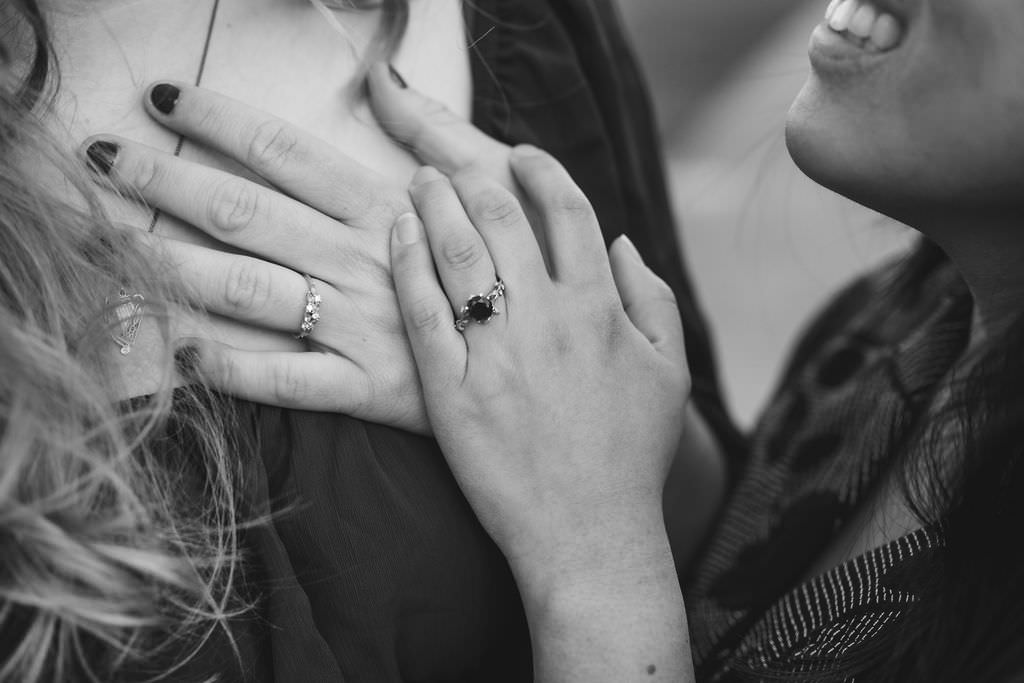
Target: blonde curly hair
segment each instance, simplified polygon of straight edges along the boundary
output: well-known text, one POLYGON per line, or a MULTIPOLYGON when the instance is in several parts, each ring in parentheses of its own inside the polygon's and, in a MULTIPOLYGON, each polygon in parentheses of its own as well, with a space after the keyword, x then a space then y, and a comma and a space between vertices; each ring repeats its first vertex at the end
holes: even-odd
MULTIPOLYGON (((157 678, 167 677, 191 659, 219 628, 232 642, 228 621, 250 607, 241 589, 238 531, 243 527, 241 485, 246 449, 225 439, 230 405, 199 384, 173 390, 175 370, 170 352, 161 361, 162 388, 144 400, 120 401, 112 371, 103 361, 115 317, 105 301, 125 286, 146 293, 146 315, 158 320, 168 348, 174 345, 164 323, 167 310, 186 305, 172 274, 156 267, 130 231, 115 227, 100 208, 95 180, 56 146, 39 121, 47 88, 59 87, 45 20, 35 0, 10 0, 4 7, 5 32, 0 34, 0 490, 0 668, 0 683, 111 679, 122 667, 168 660, 157 678), (59 176, 78 196, 73 204, 58 198, 24 170, 27 161, 59 176), (5 39, 28 36, 34 48, 30 65, 15 79, 5 39)), ((380 38, 385 50, 392 50, 403 33, 408 15, 407 0, 384 0, 380 38)))

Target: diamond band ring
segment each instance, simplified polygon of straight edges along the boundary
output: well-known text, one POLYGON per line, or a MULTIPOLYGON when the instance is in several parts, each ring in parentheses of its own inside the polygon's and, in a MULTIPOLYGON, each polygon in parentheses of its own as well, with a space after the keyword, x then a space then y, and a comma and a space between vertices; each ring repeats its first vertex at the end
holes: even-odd
POLYGON ((303 274, 307 284, 306 303, 303 312, 303 319, 301 323, 299 333, 295 335, 296 339, 303 340, 310 336, 320 319, 320 308, 322 300, 311 277, 307 274, 303 274))

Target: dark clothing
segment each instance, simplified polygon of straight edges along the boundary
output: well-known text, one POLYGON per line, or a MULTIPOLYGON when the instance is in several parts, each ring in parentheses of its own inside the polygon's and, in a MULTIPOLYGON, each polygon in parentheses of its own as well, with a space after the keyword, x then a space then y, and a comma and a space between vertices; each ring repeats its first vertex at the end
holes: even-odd
MULTIPOLYGON (((474 122, 487 133, 509 143, 531 143, 550 151, 561 160, 595 205, 607 241, 625 231, 678 296, 694 384, 694 400, 727 453, 734 483, 728 503, 686 585, 686 599, 698 679, 714 681, 761 680, 816 674, 894 625, 919 596, 919 579, 934 571, 946 541, 941 529, 927 527, 807 580, 813 564, 837 533, 870 498, 893 463, 901 430, 911 429, 968 339, 970 296, 948 263, 938 258, 912 270, 892 264, 852 285, 820 316, 797 347, 780 387, 747 449, 723 409, 709 341, 680 256, 647 99, 610 0, 475 0, 465 5, 473 68, 474 122)), ((218 633, 176 679, 202 681, 210 671, 223 671, 223 680, 282 683, 296 681, 530 681, 532 669, 529 635, 517 589, 502 555, 477 522, 432 440, 344 416, 278 409, 235 401, 252 517, 274 512, 271 522, 245 531, 246 589, 258 607, 232 624, 240 658, 218 633)))
MULTIPOLYGON (((813 577, 812 567, 839 531, 870 501, 925 414, 950 369, 968 345, 972 306, 968 291, 950 264, 931 250, 916 253, 916 264, 890 263, 852 284, 829 305, 798 345, 777 392, 753 434, 750 457, 688 586, 686 601, 699 681, 771 680, 833 671, 837 661, 855 656, 922 599, 922 589, 940 572, 945 540, 941 528, 925 527, 813 577)), ((828 680, 872 680, 851 675, 828 680)))
POLYGON ((746 445, 725 411, 712 353, 712 344, 685 269, 665 182, 659 143, 643 81, 624 36, 614 3, 610 0, 491 0, 467 3, 466 18, 475 55, 473 59, 474 123, 489 135, 510 144, 531 143, 549 151, 560 160, 593 203, 607 242, 626 232, 650 266, 676 293, 686 333, 686 349, 692 375, 694 400, 722 444, 732 465, 742 460, 746 445))
MULTIPOLYGON (((277 512, 270 524, 246 532, 248 584, 259 606, 251 618, 235 621, 244 670, 240 675, 229 648, 218 638, 206 648, 207 657, 188 668, 229 671, 242 680, 287 682, 324 681, 530 681, 532 669, 529 635, 519 595, 503 556, 477 522, 433 440, 343 416, 279 409, 237 402, 242 441, 253 435, 255 454, 246 462, 256 513, 277 512)), ((721 438, 737 452, 740 441, 725 415, 715 377, 708 338, 683 267, 646 95, 609 0, 475 0, 465 5, 472 59, 475 125, 507 143, 532 143, 558 156, 595 205, 607 241, 626 231, 649 263, 676 290, 683 314, 698 403, 721 438)))

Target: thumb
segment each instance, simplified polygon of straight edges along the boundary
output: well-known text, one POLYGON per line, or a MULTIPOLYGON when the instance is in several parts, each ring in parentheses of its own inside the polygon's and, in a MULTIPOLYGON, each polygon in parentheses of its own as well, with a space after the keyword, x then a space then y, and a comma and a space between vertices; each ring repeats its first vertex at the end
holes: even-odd
POLYGON ((684 337, 677 303, 672 289, 646 266, 634 244, 623 234, 614 241, 609 251, 610 262, 615 283, 627 315, 633 324, 663 356, 675 361, 685 357, 684 337))
POLYGON ((367 78, 371 107, 378 121, 391 137, 409 148, 423 164, 433 166, 446 175, 453 175, 460 171, 472 169, 482 170, 496 164, 507 167, 508 147, 490 137, 437 101, 409 87, 404 78, 388 63, 379 63, 370 68, 367 78))

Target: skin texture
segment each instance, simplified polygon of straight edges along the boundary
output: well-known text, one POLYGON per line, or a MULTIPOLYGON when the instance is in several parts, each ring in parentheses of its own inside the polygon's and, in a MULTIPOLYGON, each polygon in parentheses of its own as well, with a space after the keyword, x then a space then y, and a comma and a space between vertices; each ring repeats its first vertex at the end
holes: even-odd
MULTIPOLYGON (((371 42, 379 24, 375 12, 338 12, 348 37, 340 36, 310 3, 275 0, 221 0, 205 65, 203 86, 266 113, 265 118, 286 120, 321 142, 321 150, 342 149, 346 158, 370 170, 366 176, 383 184, 365 197, 384 198, 376 211, 361 214, 363 237, 374 231, 376 238, 349 243, 350 260, 358 263, 357 272, 331 283, 330 273, 313 273, 335 286, 351 285, 349 302, 325 297, 324 307, 342 311, 350 304, 359 308, 361 322, 383 311, 365 330, 386 337, 401 328, 387 270, 387 240, 394 217, 409 206, 405 187, 421 161, 389 135, 371 109, 357 49, 371 42)), ((62 77, 52 105, 45 110, 45 122, 70 153, 93 136, 115 136, 138 144, 133 152, 144 168, 156 164, 142 153, 171 155, 181 131, 188 136, 180 158, 262 182, 243 148, 225 156, 199 140, 229 143, 231 108, 208 121, 191 122, 191 130, 175 129, 173 117, 159 117, 145 103, 144 88, 157 79, 191 84, 196 76, 213 4, 212 0, 50 0, 43 5, 62 77)), ((409 30, 393 63, 411 83, 460 115, 468 115, 470 98, 469 58, 464 48, 460 0, 425 0, 412 3, 409 30)), ((292 336, 300 321, 305 287, 293 275, 291 290, 277 293, 288 301, 295 317, 288 327, 226 312, 213 318, 214 326, 183 328, 181 334, 210 336, 235 348, 256 352, 305 350, 292 336)), ((422 432, 427 430, 422 411, 405 400, 419 394, 409 361, 401 372, 378 368, 373 397, 366 390, 359 401, 344 400, 348 412, 422 432), (397 405, 367 411, 365 403, 387 401, 397 405)), ((165 193, 158 203, 163 211, 155 232, 180 242, 223 249, 206 231, 181 219, 197 195, 183 192, 165 193)), ((139 336, 155 343, 141 344, 130 360, 136 367, 126 375, 125 397, 151 393, 159 379, 146 372, 144 357, 160 355, 158 331, 145 329, 139 336)), ((138 229, 149 226, 151 208, 106 192, 103 206, 115 220, 138 229)), ((300 376, 278 374, 259 391, 265 401, 279 403, 304 391, 300 376)), ((352 215, 334 211, 342 196, 325 205, 326 186, 309 186, 303 200, 337 221, 352 215)), ((343 345, 334 333, 327 347, 356 356, 371 353, 364 336, 351 335, 343 345)), ((304 406, 315 397, 327 410, 332 402, 314 385, 304 406)), ((368 186, 364 183, 345 187, 352 198, 368 186)), ((232 296, 223 282, 210 281, 210 287, 232 296)), ((19 73, 30 55, 26 43, 19 73)), ((255 280, 240 277, 240 290, 255 280)), ((337 174, 321 173, 321 178, 342 179, 337 174)), ((271 261, 277 254, 257 251, 271 261)))
MULTIPOLYGON (((147 0, 90 7, 71 3, 52 16, 61 59, 71 65, 53 124, 83 142, 82 157, 95 142, 111 143, 98 172, 122 190, 133 192, 163 212, 165 229, 147 239, 187 281, 196 303, 236 325, 236 335, 188 340, 199 349, 187 365, 221 389, 258 401, 343 412, 426 432, 426 404, 401 325, 416 317, 416 306, 399 309, 391 281, 390 227, 415 204, 437 236, 456 225, 474 245, 431 241, 451 296, 434 300, 433 318, 458 345, 481 332, 478 326, 452 338, 452 308, 494 278, 496 256, 514 292, 502 300, 504 320, 529 320, 487 353, 469 357, 467 382, 430 391, 453 467, 487 527, 506 553, 524 592, 535 644, 539 680, 678 680, 691 678, 682 600, 662 516, 662 489, 679 445, 689 386, 678 312, 670 290, 645 268, 632 246, 620 241, 609 260, 592 210, 562 168, 539 151, 511 156, 508 148, 480 134, 450 109, 401 86, 378 64, 369 75, 370 102, 380 129, 344 119, 354 140, 389 135, 409 148, 391 147, 408 169, 421 160, 454 177, 460 196, 441 174, 419 178, 411 190, 356 159, 373 155, 338 153, 328 141, 240 101, 188 85, 195 51, 168 37, 202 35, 203 2, 187 1, 168 23, 159 20, 169 5, 147 0), (300 272, 312 273, 324 298, 323 312, 349 325, 320 325, 311 340, 315 354, 297 350, 291 338, 306 286, 300 272), (137 86, 160 65, 170 66, 181 94, 173 111, 159 111, 137 86), (128 25, 157 27, 157 34, 126 33, 115 54, 93 48, 128 25), (179 133, 206 151, 177 158, 169 154, 179 133), (494 425, 499 449, 487 449, 480 426, 494 425), (512 301, 524 303, 521 311, 546 310, 545 316, 513 317, 512 301), (520 185, 535 220, 529 222, 513 191, 520 185), (495 378, 505 384, 507 401, 492 401, 495 378), (575 383, 582 400, 567 404, 562 393, 575 383), (491 227, 486 256, 476 228, 491 227), (547 236, 549 272, 536 233, 547 236), (104 10, 102 21, 89 23, 89 9, 104 10), (252 256, 209 248, 221 243, 252 256)), ((144 228, 150 214, 111 195, 111 207, 126 224, 144 228)), ((234 17, 236 28, 265 8, 225 1, 222 17, 234 17)), ((247 61, 220 72, 223 84, 245 83, 247 61)), ((422 249, 410 276, 433 278, 429 252, 422 249)), ((209 333, 193 320, 176 320, 178 333, 209 333)), ((218 59, 216 35, 206 85, 216 84, 218 59)), ((290 83, 285 76, 260 73, 261 82, 290 83)), ((318 103, 334 102, 338 93, 320 89, 318 103)), ((279 54, 281 46, 237 53, 279 54)), ((294 3, 276 3, 280 12, 299 11, 294 3)), ((309 104, 294 93, 279 101, 309 104)), ((311 127, 331 128, 329 114, 311 127)))
MULTIPOLYGON (((422 385, 433 400, 433 424, 476 511, 511 561, 528 606, 540 680, 685 680, 690 676, 685 622, 675 565, 686 556, 670 549, 662 514, 662 492, 671 465, 672 513, 685 521, 673 538, 676 549, 691 548, 703 534, 721 496, 721 462, 714 443, 689 405, 687 372, 677 308, 670 290, 644 266, 632 246, 620 239, 608 257, 591 206, 557 163, 540 152, 514 154, 435 101, 396 83, 381 64, 369 73, 372 106, 390 131, 419 156, 437 165, 420 170, 408 192, 399 192, 367 169, 294 126, 215 93, 178 83, 182 93, 170 115, 145 104, 155 121, 211 147, 288 192, 292 199, 241 178, 176 158, 120 137, 102 136, 120 146, 110 175, 161 208, 255 257, 239 256, 163 238, 152 238, 194 285, 198 303, 220 315, 277 329, 291 329, 294 319, 281 317, 284 299, 301 299, 306 284, 295 270, 312 271, 328 308, 358 289, 360 275, 349 285, 351 252, 401 286, 404 273, 433 278, 432 253, 451 295, 425 319, 416 301, 406 307, 396 335, 372 327, 381 320, 363 320, 357 328, 376 342, 362 347, 325 322, 312 336, 318 353, 246 351, 208 339, 192 339, 200 347, 195 370, 223 390, 265 402, 351 412, 404 425, 390 412, 396 404, 412 406, 416 427, 427 423, 422 385), (485 331, 475 324, 459 336, 451 321, 467 295, 494 281, 495 267, 483 239, 503 240, 507 229, 508 245, 495 245, 503 275, 517 290, 497 303, 502 314, 487 329, 530 322, 519 334, 510 327, 504 356, 472 355, 460 367, 478 369, 470 381, 439 387, 435 375, 417 375, 402 323, 432 321, 459 345, 485 331), (375 223, 401 212, 407 226, 412 207, 423 216, 435 236, 415 267, 378 258, 375 223), (509 301, 540 310, 557 301, 565 311, 514 318, 509 301), (380 396, 380 387, 414 386, 416 395, 380 396), (320 253, 292 247, 313 241, 323 245, 320 253), (511 188, 532 208, 532 225, 511 188), (283 266, 257 258, 271 253, 283 266), (371 374, 385 365, 394 375, 371 374), (563 400, 567 388, 580 400, 563 400), (252 140, 279 141, 253 147, 252 140), (522 298, 533 287, 533 301, 522 298)), ((378 291, 393 297, 390 280, 360 294, 366 302, 378 291)), ((377 309, 398 312, 396 299, 384 297, 377 309)), ((430 290, 413 282, 406 297, 430 290)), ((421 356, 420 369, 443 366, 421 356)), ((340 317, 352 321, 359 309, 340 317)))
MULTIPOLYGON (((880 5, 899 19, 905 35, 894 50, 873 54, 858 49, 821 24, 810 39, 811 76, 792 106, 786 128, 790 154, 805 173, 827 187, 910 225, 942 247, 965 280, 975 301, 970 344, 956 367, 961 373, 971 365, 978 345, 999 335, 1005 325, 1019 317, 1024 294, 1024 237, 1019 224, 1024 212, 1024 88, 1018 69, 1024 54, 1024 4, 1010 0, 879 0, 880 5)), ((816 573, 921 526, 896 488, 889 481, 814 565, 816 573)))
POLYGON ((467 173, 449 179, 429 168, 420 171, 409 189, 418 213, 399 217, 392 240, 393 273, 403 316, 420 373, 430 418, 447 460, 479 519, 507 556, 520 588, 530 625, 537 681, 693 680, 682 601, 662 517, 661 492, 680 437, 689 380, 678 312, 671 290, 645 267, 635 249, 621 238, 607 256, 593 209, 559 164, 538 149, 521 147, 511 156, 512 169, 548 238, 550 266, 546 265, 529 220, 514 196, 492 180, 467 173), (498 272, 508 287, 499 316, 458 333, 452 323, 452 310, 498 272))
MULTIPOLYGON (((115 185, 218 241, 253 254, 252 258, 165 236, 148 238, 189 287, 196 304, 220 318, 283 336, 282 342, 252 349, 199 319, 179 321, 180 344, 199 348, 197 373, 230 394, 273 405, 340 412, 422 433, 430 432, 418 382, 393 292, 387 246, 393 219, 412 207, 406 190, 313 135, 284 120, 208 90, 177 82, 180 93, 170 113, 155 108, 149 93, 143 98, 145 110, 156 122, 244 167, 248 173, 288 193, 283 194, 246 178, 174 156, 118 135, 89 137, 79 150, 84 159, 96 143, 116 145, 116 154, 103 165, 115 185), (322 299, 322 318, 308 340, 315 354, 292 339, 307 286, 301 272, 312 275, 322 299)), ((470 170, 488 175, 507 188, 515 188, 508 163, 510 148, 489 138, 440 103, 396 82, 385 63, 372 68, 366 80, 374 113, 401 144, 418 157, 450 174, 470 170)))
MULTIPOLYGON (((323 300, 323 324, 316 327, 308 342, 323 353, 296 355, 272 349, 248 350, 211 343, 201 355, 203 365, 225 390, 251 398, 336 410, 421 431, 428 430, 415 375, 390 283, 385 227, 410 206, 405 193, 397 186, 313 136, 284 121, 217 94, 180 83, 176 106, 165 114, 146 97, 149 114, 244 166, 292 197, 240 177, 166 154, 123 138, 107 136, 100 139, 117 147, 107 172, 117 184, 221 242, 257 255, 250 257, 155 235, 147 239, 189 287, 196 303, 211 313, 283 334, 295 334, 307 285, 302 273, 311 275, 323 300), (317 376, 334 378, 330 385, 315 382, 317 376)), ((210 333, 203 321, 179 321, 179 332, 210 333)), ((93 149, 98 139, 89 139, 82 148, 93 149)))
POLYGON ((839 57, 821 48, 821 35, 829 30, 819 26, 811 45, 812 75, 792 106, 787 126, 788 147, 795 161, 811 178, 859 202, 905 222, 941 244, 966 278, 977 301, 976 337, 993 331, 1018 308, 1024 289, 1018 266, 1024 247, 1017 224, 1024 209, 1024 84, 1018 75, 1024 41, 1024 6, 1013 0, 897 0, 886 5, 904 24, 904 40, 894 50, 874 55, 850 50, 839 57))
MULTIPOLYGON (((419 216, 400 216, 391 241, 392 274, 423 389, 427 414, 458 481, 481 520, 508 557, 522 591, 534 641, 538 680, 691 680, 685 618, 661 516, 660 495, 679 437, 688 380, 674 304, 623 242, 616 245, 608 262, 586 202, 549 156, 523 149, 510 157, 511 167, 535 213, 534 222, 501 184, 457 171, 451 180, 427 169, 416 176, 409 193, 419 216), (452 326, 453 309, 493 281, 497 271, 509 286, 497 319, 459 334, 452 326), (548 240, 547 264, 533 236, 538 229, 548 240)), ((903 42, 892 51, 878 54, 823 47, 821 34, 811 43, 814 73, 794 105, 787 130, 793 157, 811 177, 861 202, 906 221, 942 245, 967 279, 977 302, 976 339, 994 331, 1000 319, 1017 310, 1024 288, 1017 266, 1024 250, 1018 231, 1024 139, 1019 106, 1024 86, 1015 75, 1024 29, 1024 10, 1009 0, 901 0, 891 5, 907 29, 903 42)), ((845 558, 849 547, 871 547, 891 538, 895 531, 867 515, 863 524, 877 535, 851 539, 821 559, 824 569, 845 558)))

